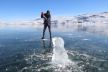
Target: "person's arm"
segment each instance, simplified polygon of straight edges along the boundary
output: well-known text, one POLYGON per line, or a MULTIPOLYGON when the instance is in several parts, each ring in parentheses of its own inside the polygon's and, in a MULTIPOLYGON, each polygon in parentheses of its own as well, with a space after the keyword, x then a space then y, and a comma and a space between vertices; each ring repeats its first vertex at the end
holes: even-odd
POLYGON ((43 18, 43 12, 41 12, 41 18, 43 18))
POLYGON ((41 18, 44 18, 46 21, 47 19, 43 12, 41 14, 41 18))
POLYGON ((47 19, 47 18, 43 13, 43 17, 46 21, 47 19))

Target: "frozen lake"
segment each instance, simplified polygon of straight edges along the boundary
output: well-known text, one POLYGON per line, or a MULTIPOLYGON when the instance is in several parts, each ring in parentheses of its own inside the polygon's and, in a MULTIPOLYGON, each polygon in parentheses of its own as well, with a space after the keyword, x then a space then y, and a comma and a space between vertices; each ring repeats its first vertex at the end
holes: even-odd
MULTIPOLYGON (((64 41, 64 46, 67 52, 69 59, 77 65, 77 67, 76 69, 72 67, 70 65, 66 68, 59 68, 59 69, 54 66, 53 66, 50 64, 52 56, 52 49, 53 49, 49 39, 48 38, 48 33, 46 34, 47 38, 46 40, 41 40, 42 33, 42 29, 24 28, 19 29, 7 28, 3 28, 1 29, 0 30, 0 72, 61 72, 67 72, 69 69, 69 72, 81 72, 79 71, 86 72, 107 72, 108 70, 108 36, 99 34, 91 33, 84 31, 67 32, 53 31, 52 33, 52 37, 62 37, 64 41), (81 70, 76 70, 79 68, 81 70)), ((62 61, 62 58, 61 59, 62 61)))

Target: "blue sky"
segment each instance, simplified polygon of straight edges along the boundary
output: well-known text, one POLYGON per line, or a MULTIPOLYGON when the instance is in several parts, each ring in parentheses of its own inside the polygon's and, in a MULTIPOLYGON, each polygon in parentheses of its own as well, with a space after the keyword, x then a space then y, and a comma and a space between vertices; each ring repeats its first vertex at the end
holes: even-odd
POLYGON ((108 11, 108 0, 0 0, 0 19, 7 20, 27 20, 34 19, 40 16, 40 12, 44 11, 44 12, 49 9, 51 12, 52 16, 73 16, 86 13, 101 12, 108 11))

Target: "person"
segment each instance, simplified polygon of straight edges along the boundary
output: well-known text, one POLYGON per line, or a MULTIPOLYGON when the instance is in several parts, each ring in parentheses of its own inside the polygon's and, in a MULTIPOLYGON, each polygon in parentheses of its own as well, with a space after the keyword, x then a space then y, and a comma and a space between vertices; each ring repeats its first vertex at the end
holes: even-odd
POLYGON ((51 18, 50 11, 48 9, 46 13, 41 12, 43 13, 41 13, 41 18, 45 19, 44 20, 44 24, 43 22, 44 26, 43 31, 43 35, 41 39, 44 39, 44 37, 47 26, 49 31, 50 36, 50 40, 52 38, 51 35, 51 18))

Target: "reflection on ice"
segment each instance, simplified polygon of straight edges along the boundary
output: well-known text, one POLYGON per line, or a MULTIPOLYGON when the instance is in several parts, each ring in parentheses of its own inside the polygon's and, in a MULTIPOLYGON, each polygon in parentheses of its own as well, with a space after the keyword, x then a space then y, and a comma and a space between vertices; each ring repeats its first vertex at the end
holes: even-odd
POLYGON ((83 39, 82 40, 86 41, 91 39, 85 39, 87 38, 83 39))

